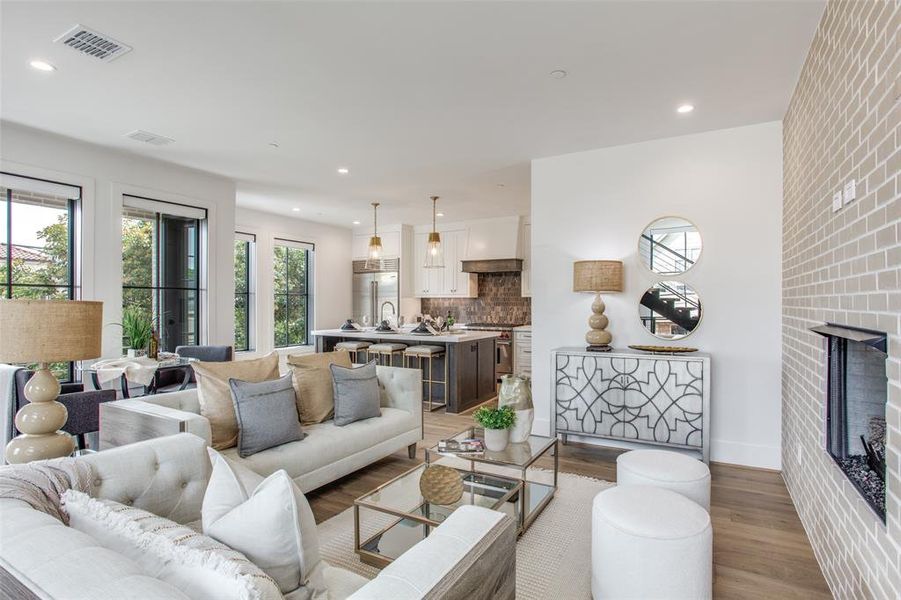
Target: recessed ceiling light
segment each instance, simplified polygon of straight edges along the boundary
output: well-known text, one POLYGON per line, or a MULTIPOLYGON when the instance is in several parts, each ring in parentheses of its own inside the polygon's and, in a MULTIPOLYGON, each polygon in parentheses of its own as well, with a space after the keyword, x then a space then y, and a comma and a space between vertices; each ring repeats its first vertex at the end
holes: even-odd
POLYGON ((271 147, 276 148, 276 149, 280 147, 278 143, 276 142, 270 142, 268 145, 271 147))
POLYGON ((353 225, 359 225, 362 223, 358 220, 354 220, 353 223, 353 225))
POLYGON ((445 216, 444 213, 443 213, 440 212, 435 215, 438 217, 443 217, 445 216))
POLYGON ((34 69, 47 72, 51 72, 56 70, 56 67, 50 63, 45 61, 37 59, 30 61, 30 66, 34 69))
POLYGON ((349 173, 349 169, 344 167, 340 167, 342 168, 338 168, 337 171, 340 174, 345 175, 349 173))
POLYGON ((695 107, 693 105, 689 104, 685 104, 681 105, 676 109, 678 113, 683 114, 689 113, 693 111, 695 107))
POLYGON ((568 74, 567 71, 560 69, 554 69, 556 70, 552 70, 549 74, 552 78, 557 79, 561 79, 566 78, 568 74))
POLYGON ((505 187, 505 185, 504 183, 498 183, 495 185, 499 188, 501 188, 505 187))
POLYGON ((297 207, 295 207, 291 209, 293 210, 291 211, 296 212, 300 212, 301 209, 297 207))

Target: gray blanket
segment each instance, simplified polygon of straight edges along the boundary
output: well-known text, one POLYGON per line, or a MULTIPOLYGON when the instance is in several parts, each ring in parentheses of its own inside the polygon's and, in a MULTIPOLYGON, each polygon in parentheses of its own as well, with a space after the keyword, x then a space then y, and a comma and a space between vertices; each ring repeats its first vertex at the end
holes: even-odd
POLYGON ((94 471, 90 464, 75 458, 60 458, 23 464, 0 466, 0 498, 8 498, 25 502, 35 509, 55 517, 67 525, 69 520, 61 505, 61 496, 67 489, 74 489, 93 496, 94 471))

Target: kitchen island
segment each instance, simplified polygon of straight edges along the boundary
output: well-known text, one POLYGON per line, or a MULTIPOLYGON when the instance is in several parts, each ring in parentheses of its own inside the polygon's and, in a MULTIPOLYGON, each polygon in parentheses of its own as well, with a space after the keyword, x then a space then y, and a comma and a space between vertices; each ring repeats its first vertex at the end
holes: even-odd
MULTIPOLYGON (((432 361, 432 380, 443 380, 447 360, 448 382, 446 386, 433 384, 432 397, 434 402, 446 403, 446 412, 459 413, 490 399, 496 394, 496 376, 495 372, 496 356, 495 340, 499 336, 499 332, 462 330, 436 335, 419 335, 410 333, 409 329, 395 333, 377 332, 373 328, 362 331, 345 331, 340 329, 320 330, 313 331, 317 352, 325 352, 333 350, 336 344, 343 341, 363 340, 375 343, 401 343, 410 346, 423 344, 445 347, 444 357, 432 361)), ((423 393, 425 398, 429 392, 424 383, 423 393)), ((411 358, 411 366, 415 368, 418 361, 411 358)), ((423 361, 424 369, 429 361, 423 361)))

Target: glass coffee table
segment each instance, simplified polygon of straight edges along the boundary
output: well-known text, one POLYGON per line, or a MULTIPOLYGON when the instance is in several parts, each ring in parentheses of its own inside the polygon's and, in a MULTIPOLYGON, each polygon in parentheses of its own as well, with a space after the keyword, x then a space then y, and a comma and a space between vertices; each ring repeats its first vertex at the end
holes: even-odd
MULTIPOLYGON (((523 493, 520 534, 524 533, 535 519, 553 498, 557 489, 559 463, 557 438, 532 435, 524 443, 509 443, 504 451, 498 452, 486 450, 482 453, 474 454, 447 452, 439 452, 437 445, 426 449, 425 459, 427 464, 437 461, 436 457, 449 457, 470 462, 470 472, 512 477, 517 479, 523 484, 523 493), (548 481, 539 481, 529 471, 539 459, 546 456, 552 449, 553 455, 552 481, 550 472, 546 474, 548 481)), ((484 439, 483 428, 472 426, 446 439, 460 441, 474 438, 484 439)))
POLYGON ((420 478, 429 465, 421 464, 354 501, 354 547, 361 561, 379 568, 383 568, 414 545, 426 537, 458 507, 469 504, 483 507, 507 513, 519 522, 522 522, 522 483, 515 479, 494 475, 456 469, 463 480, 463 495, 455 504, 441 505, 426 501, 420 490, 420 478), (361 526, 361 509, 375 510, 376 531, 363 535, 361 526))

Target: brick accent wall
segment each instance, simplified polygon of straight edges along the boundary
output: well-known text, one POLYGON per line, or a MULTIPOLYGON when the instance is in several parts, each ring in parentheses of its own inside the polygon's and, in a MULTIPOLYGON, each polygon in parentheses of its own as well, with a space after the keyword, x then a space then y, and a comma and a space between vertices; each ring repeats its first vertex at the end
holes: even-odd
POLYGON ((901 598, 901 349, 899 267, 901 263, 901 206, 899 98, 901 94, 899 47, 899 0, 831 1, 827 4, 784 121, 783 292, 783 475, 830 587, 838 598, 901 598), (826 352, 823 338, 808 331, 808 327, 828 321, 883 331, 889 334, 887 438, 887 525, 876 516, 823 449, 826 387, 826 352), (857 199, 834 214, 830 199, 851 178, 857 180, 857 199))
POLYGON ((478 274, 479 297, 474 299, 446 298, 422 298, 422 313, 434 316, 446 316, 449 310, 456 320, 461 323, 474 322, 531 324, 531 298, 521 296, 521 275, 517 273, 478 274))

